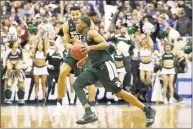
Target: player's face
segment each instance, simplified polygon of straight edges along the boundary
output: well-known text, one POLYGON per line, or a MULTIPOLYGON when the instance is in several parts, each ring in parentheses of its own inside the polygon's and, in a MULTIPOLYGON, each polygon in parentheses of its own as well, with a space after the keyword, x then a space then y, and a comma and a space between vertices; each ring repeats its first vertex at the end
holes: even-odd
POLYGON ((74 23, 76 23, 81 16, 80 10, 72 10, 70 13, 71 18, 74 23))
POLYGON ((85 26, 86 26, 84 22, 79 19, 78 20, 76 26, 76 31, 79 33, 83 30, 85 26))

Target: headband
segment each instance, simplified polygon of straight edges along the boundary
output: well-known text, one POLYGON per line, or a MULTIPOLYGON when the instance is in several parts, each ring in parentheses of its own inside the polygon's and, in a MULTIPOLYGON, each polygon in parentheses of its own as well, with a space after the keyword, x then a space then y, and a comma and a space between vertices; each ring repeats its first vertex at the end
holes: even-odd
POLYGON ((87 17, 80 17, 80 21, 81 20, 86 23, 89 27, 91 26, 91 22, 89 18, 87 17))

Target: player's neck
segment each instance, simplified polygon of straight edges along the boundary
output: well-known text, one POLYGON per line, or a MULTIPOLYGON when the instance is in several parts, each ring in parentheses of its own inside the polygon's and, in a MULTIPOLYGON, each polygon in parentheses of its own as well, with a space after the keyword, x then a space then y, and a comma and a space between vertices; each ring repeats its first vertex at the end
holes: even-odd
POLYGON ((87 27, 82 31, 82 35, 85 36, 86 36, 89 30, 89 28, 87 27))

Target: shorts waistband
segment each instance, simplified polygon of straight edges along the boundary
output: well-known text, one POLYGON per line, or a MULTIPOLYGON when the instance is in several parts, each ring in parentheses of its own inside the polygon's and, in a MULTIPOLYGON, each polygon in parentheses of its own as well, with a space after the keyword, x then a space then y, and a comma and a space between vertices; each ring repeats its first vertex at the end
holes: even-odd
POLYGON ((149 64, 153 61, 147 62, 143 62, 141 61, 142 64, 149 64))
POLYGON ((45 67, 47 65, 42 66, 38 66, 34 64, 34 67, 41 68, 45 67))

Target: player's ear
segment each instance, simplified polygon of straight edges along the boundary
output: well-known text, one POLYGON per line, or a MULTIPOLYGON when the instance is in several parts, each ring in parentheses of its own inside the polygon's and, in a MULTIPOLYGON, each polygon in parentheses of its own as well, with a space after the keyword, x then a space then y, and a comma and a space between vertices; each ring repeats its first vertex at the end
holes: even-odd
POLYGON ((87 25, 86 22, 85 24, 84 22, 84 29, 87 25))

